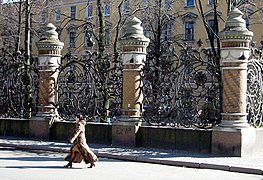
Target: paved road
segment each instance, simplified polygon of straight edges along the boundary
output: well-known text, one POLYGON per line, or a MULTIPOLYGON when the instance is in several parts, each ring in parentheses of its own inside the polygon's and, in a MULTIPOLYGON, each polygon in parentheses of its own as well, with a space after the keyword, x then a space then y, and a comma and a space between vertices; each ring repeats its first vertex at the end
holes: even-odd
POLYGON ((67 163, 63 159, 66 154, 62 153, 61 154, 49 152, 37 151, 32 152, 20 151, 8 148, 0 148, 0 180, 76 180, 88 179, 91 180, 133 180, 137 179, 144 180, 181 180, 179 179, 188 180, 221 180, 221 178, 235 180, 262 180, 263 176, 249 174, 229 172, 225 171, 201 169, 185 168, 155 164, 142 163, 116 160, 101 158, 99 162, 97 162, 95 168, 89 169, 84 163, 78 164, 74 164, 74 169, 67 169, 62 166, 67 163))

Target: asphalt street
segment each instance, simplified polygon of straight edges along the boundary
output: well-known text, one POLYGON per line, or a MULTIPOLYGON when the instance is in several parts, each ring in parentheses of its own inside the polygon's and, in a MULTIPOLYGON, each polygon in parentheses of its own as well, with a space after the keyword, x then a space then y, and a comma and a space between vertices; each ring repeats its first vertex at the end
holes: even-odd
POLYGON ((263 180, 263 176, 242 173, 238 173, 218 170, 200 169, 179 167, 155 164, 135 162, 116 160, 104 158, 100 158, 100 161, 96 163, 96 167, 91 169, 83 163, 79 164, 74 164, 72 169, 68 169, 63 167, 66 163, 63 159, 66 155, 66 153, 57 153, 45 151, 23 151, 2 147, 0 150, 0 180, 76 180, 85 180, 100 180, 104 179, 117 180, 121 179, 124 180, 133 180, 137 179, 144 180, 168 180, 172 179, 193 180, 217 180, 221 179, 242 180, 263 180))

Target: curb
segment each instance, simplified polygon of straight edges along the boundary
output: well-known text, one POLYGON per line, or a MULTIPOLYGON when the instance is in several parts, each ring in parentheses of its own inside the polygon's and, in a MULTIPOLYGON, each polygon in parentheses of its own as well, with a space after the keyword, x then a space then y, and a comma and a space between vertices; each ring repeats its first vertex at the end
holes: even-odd
MULTIPOLYGON (((241 167, 235 166, 221 165, 217 164, 201 163, 185 161, 162 160, 154 158, 150 158, 140 157, 125 155, 115 155, 106 153, 102 153, 96 152, 97 157, 112 159, 127 161, 132 161, 137 162, 148 163, 165 165, 181 167, 194 168, 206 169, 219 170, 234 172, 244 173, 251 174, 259 175, 263 175, 263 169, 251 168, 241 167)), ((0 146, 14 148, 20 150, 38 150, 56 152, 60 152, 67 153, 69 149, 55 148, 46 146, 32 145, 21 145, 5 143, 0 143, 0 146)))

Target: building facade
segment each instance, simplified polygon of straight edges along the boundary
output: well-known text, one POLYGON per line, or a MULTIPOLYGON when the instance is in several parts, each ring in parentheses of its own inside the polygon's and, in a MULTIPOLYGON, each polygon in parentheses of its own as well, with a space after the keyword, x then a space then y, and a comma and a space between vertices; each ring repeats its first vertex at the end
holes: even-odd
MULTIPOLYGON (((127 18, 135 16, 141 20, 145 35, 150 38, 154 43, 154 37, 159 36, 162 38, 161 43, 165 41, 171 43, 179 41, 194 45, 200 38, 206 47, 210 47, 210 42, 208 36, 209 33, 214 34, 222 30, 227 16, 227 5, 225 0, 217 0, 217 12, 219 28, 217 29, 215 25, 214 14, 214 6, 215 0, 202 0, 200 5, 196 0, 134 0, 103 0, 101 4, 103 10, 105 21, 105 47, 107 51, 112 51, 113 46, 121 35, 120 30, 127 18), (207 32, 205 28, 204 23, 208 24, 209 31, 207 32), (157 31, 158 27, 160 32, 157 31)), ((99 26, 98 15, 97 0, 54 0, 41 7, 36 6, 32 13, 32 54, 35 55, 37 51, 34 43, 38 41, 44 26, 49 23, 53 23, 57 28, 60 40, 66 44, 62 52, 63 55, 69 52, 79 55, 83 55, 88 51, 97 48, 97 44, 99 26)), ((259 0, 254 0, 252 4, 247 3, 239 7, 242 11, 246 20, 248 29, 254 32, 255 35, 253 40, 257 42, 257 46, 261 46, 261 42, 263 34, 260 30, 262 25, 262 11, 263 3, 259 0)), ((6 34, 2 33, 2 40, 6 34)))

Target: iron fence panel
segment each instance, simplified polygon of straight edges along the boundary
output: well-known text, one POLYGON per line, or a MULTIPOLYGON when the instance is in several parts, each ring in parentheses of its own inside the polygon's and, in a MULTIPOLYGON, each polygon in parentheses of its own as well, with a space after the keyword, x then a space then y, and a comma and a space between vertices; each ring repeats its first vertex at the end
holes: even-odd
POLYGON ((247 103, 248 121, 251 125, 257 128, 263 127, 263 66, 262 51, 252 47, 251 52, 251 56, 248 62, 248 66, 247 85, 247 103))
POLYGON ((220 115, 220 91, 221 87, 219 77, 220 79, 220 70, 217 59, 212 53, 210 49, 195 49, 186 45, 182 47, 179 53, 176 54, 173 49, 169 52, 160 56, 159 60, 157 59, 149 53, 147 59, 148 61, 144 69, 144 75, 143 79, 144 83, 143 89, 144 97, 144 108, 143 117, 150 125, 165 126, 182 126, 187 127, 210 128, 219 123, 220 115))
POLYGON ((111 65, 111 57, 108 53, 102 56, 95 52, 93 53, 87 53, 86 55, 79 58, 69 54, 64 57, 60 66, 60 71, 57 84, 58 86, 58 112, 63 119, 69 120, 73 120, 76 113, 82 113, 88 121, 107 122, 108 118, 112 118, 120 114, 121 102, 122 86, 121 65, 119 60, 111 65))
POLYGON ((32 58, 30 64, 25 63, 25 59, 23 54, 16 53, 12 54, 6 51, 1 50, 0 55, 0 93, 1 97, 0 106, 0 117, 23 118, 28 118, 32 117, 32 113, 37 111, 37 104, 38 82, 38 72, 34 64, 36 59, 32 58))

